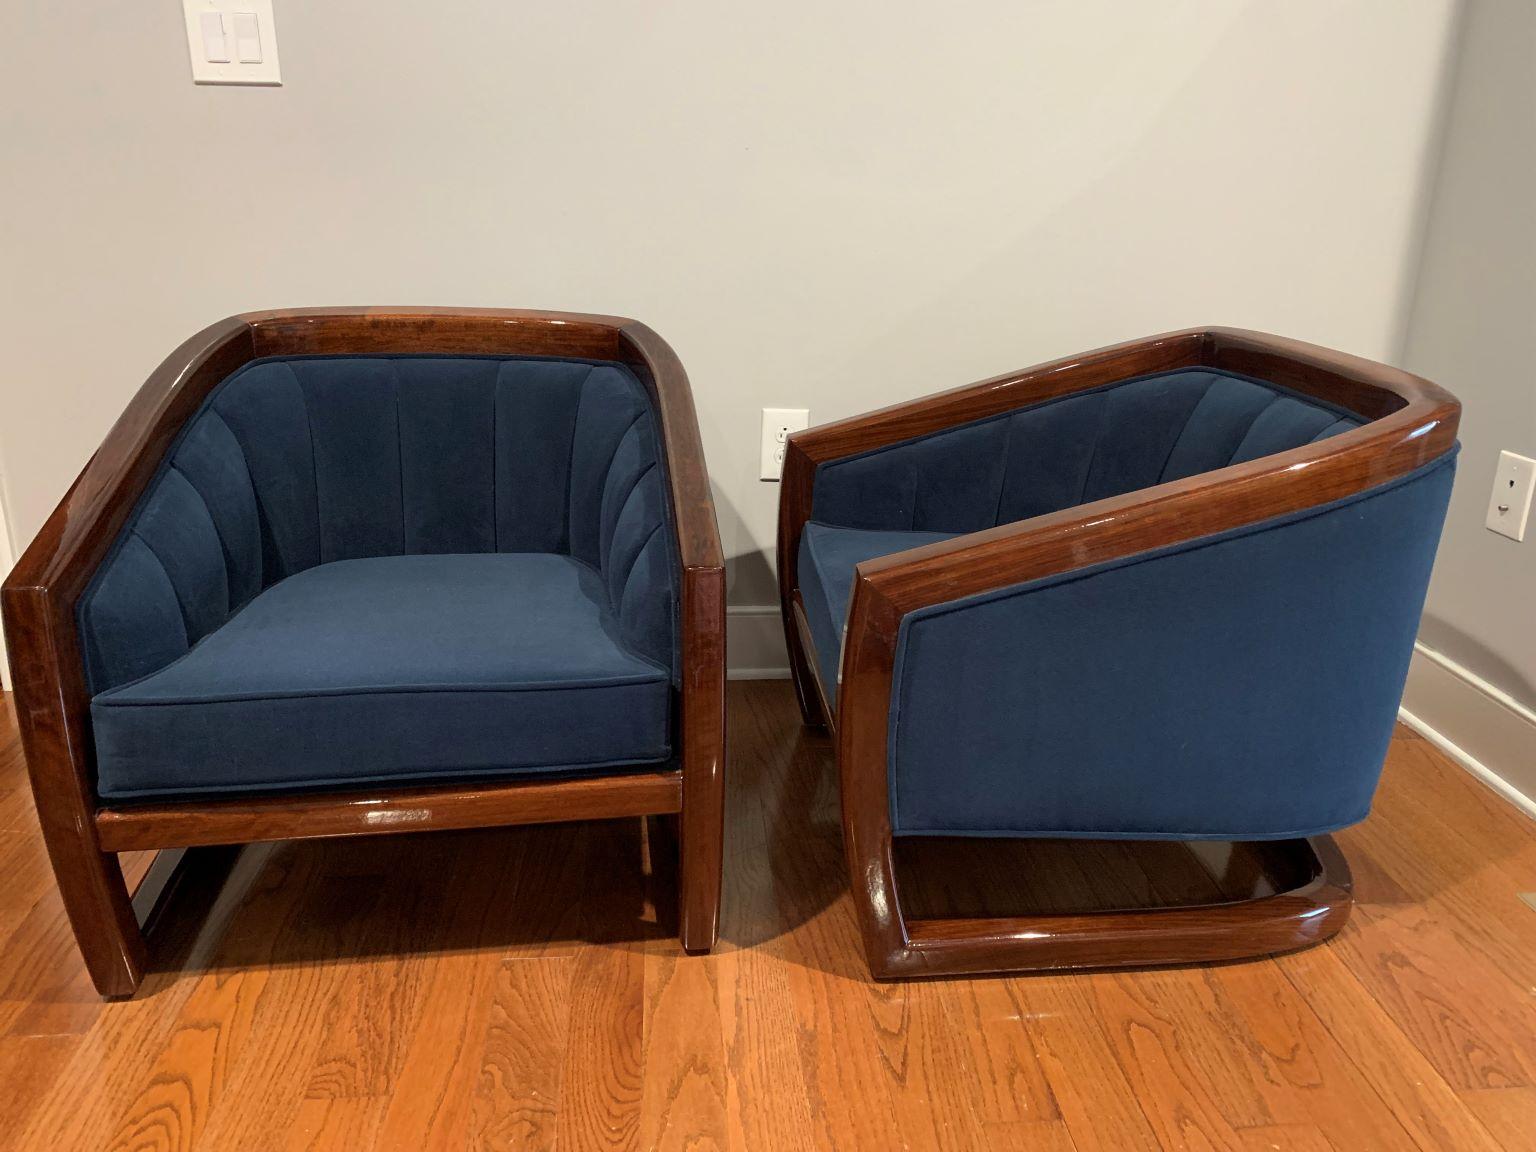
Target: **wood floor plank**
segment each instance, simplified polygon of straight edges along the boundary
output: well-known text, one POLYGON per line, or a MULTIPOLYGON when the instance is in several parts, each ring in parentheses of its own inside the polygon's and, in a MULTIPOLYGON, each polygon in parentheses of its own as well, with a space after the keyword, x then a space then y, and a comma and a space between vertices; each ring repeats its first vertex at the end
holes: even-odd
POLYGON ((669 948, 646 953, 645 1075, 641 1104, 640 1147, 648 1149, 722 1151, 728 1146, 726 1055, 721 1025, 716 966, 702 957, 681 956, 669 948))
POLYGON ((1078 1152, 1064 1121, 1051 1121, 1022 1121, 991 1123, 984 1126, 982 1147, 992 1152, 1078 1152))
POLYGON ((1051 1091, 1078 1152, 1156 1152, 1162 1146, 1133 1087, 1123 1071, 1080 977, 1047 976, 1008 980, 1009 987, 1031 1025, 1031 1034, 1051 1091))
POLYGON ((938 986, 948 1025, 969 1049, 968 1066, 974 1076, 977 1118, 990 1129, 997 1125, 1049 1125, 1062 1117, 1032 1042, 1028 1022, 1022 1016, 1006 980, 964 980, 938 986))
MULTIPOLYGON (((1536 826, 1420 740, 1398 733, 1372 818, 1340 838, 1356 874, 1357 915, 1334 944, 1271 960, 1175 970, 880 984, 870 981, 847 893, 832 743, 803 729, 786 683, 731 684, 726 895, 720 948, 709 957, 682 957, 671 934, 669 876, 634 820, 247 848, 212 909, 172 916, 157 939, 155 965, 138 999, 105 1006, 90 989, 46 867, 13 727, 0 723, 0 1030, 0 1148, 37 1151, 185 1148, 188 1152, 664 1148, 791 1152, 945 1148, 1081 1152, 1216 1148, 1255 1152, 1534 1152, 1536 1142, 1536 917, 1514 894, 1536 888, 1536 826)), ((987 854, 974 843, 935 849, 954 869, 918 882, 931 900, 1099 908, 1151 899, 1174 904, 1239 890, 1258 874, 1238 849, 1063 841, 987 854)))
MULTIPOLYGON (((460 1137, 460 1148, 490 1152, 537 1152, 555 1147, 558 1116, 562 1106, 562 1076, 566 1058, 576 962, 569 956, 503 960, 494 972, 483 1036, 478 1046, 478 1067, 467 1127, 460 1137)), ((576 1077, 585 1079, 593 1070, 576 1070, 576 1077)), ((452 1126, 444 1125, 445 1136, 452 1126)))
POLYGON ((1525 1087, 1475 1090, 1461 1093, 1460 1098, 1463 1103, 1491 1135, 1503 1152, 1527 1152, 1536 1147, 1536 1089, 1525 1087))
POLYGON ((1264 1096, 1266 1107, 1277 1125, 1314 1127, 1341 1149, 1366 1147, 1383 1152, 1413 1152, 1421 1148, 1399 1116, 1303 999, 1269 960, 1252 964, 1211 967, 1204 975, 1217 994, 1213 1006, 1216 1016, 1241 1037, 1249 1051, 1254 1083, 1264 1096))
POLYGON ((1356 981, 1335 952, 1323 947, 1276 959, 1276 965, 1381 1100, 1422 1149, 1452 1148, 1469 1152, 1497 1152, 1497 1146, 1443 1078, 1374 999, 1356 981))
POLYGON ((1105 974, 1082 977, 1120 1068, 1162 1146, 1228 1152, 1241 1152, 1240 1139, 1193 1065, 1192 1053, 1184 1046, 1181 1026, 1189 1015, 1149 994, 1150 983, 1139 974, 1105 974))
POLYGON ((1308 1125, 1272 1125, 1241 1130, 1239 1136, 1247 1152, 1339 1152, 1336 1146, 1316 1127, 1308 1125))
MULTIPOLYGON (((773 876, 768 853, 768 829, 759 807, 743 803, 747 796, 740 792, 728 795, 728 819, 733 830, 750 830, 736 841, 726 868, 720 942, 712 959, 717 981, 717 1005, 726 1064, 725 1100, 728 1147, 737 1152, 773 1147, 786 1152, 808 1152, 814 1145, 810 1106, 801 1067, 795 1029, 787 1024, 796 1017, 779 939, 773 876), (743 841, 756 845, 757 851, 741 851, 743 841)), ((738 758, 738 771, 749 772, 760 767, 738 758)))

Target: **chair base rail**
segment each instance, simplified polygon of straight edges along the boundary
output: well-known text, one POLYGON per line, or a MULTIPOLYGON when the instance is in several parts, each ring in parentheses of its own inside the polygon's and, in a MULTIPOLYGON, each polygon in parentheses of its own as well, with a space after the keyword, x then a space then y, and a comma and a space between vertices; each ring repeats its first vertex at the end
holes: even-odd
POLYGON ((95 813, 95 825, 102 850, 110 852, 255 842, 266 840, 351 836, 629 817, 681 812, 682 808, 682 772, 674 770, 570 779, 364 791, 321 793, 106 807, 95 813))
POLYGON ((1273 846, 1283 871, 1308 878, 1291 888, 1263 896, 1209 904, 1020 917, 905 919, 903 945, 867 956, 876 979, 1178 965, 1247 959, 1304 948, 1327 940, 1346 924, 1353 903, 1348 863, 1330 836, 1305 840, 1284 841, 1273 846))

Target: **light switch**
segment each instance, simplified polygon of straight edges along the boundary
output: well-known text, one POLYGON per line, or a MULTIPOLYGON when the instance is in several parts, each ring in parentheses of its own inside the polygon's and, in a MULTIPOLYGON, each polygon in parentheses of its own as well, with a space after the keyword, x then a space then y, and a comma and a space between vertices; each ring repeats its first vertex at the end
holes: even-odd
POLYGON ((240 63, 262 63, 262 53, 259 21, 256 13, 247 11, 238 11, 233 14, 233 22, 236 47, 236 57, 240 63))
POLYGON ((228 63, 230 58, 222 12, 201 12, 199 19, 202 43, 203 59, 211 63, 228 63))
POLYGON ((281 86, 276 31, 271 0, 182 0, 193 80, 196 84, 281 86))

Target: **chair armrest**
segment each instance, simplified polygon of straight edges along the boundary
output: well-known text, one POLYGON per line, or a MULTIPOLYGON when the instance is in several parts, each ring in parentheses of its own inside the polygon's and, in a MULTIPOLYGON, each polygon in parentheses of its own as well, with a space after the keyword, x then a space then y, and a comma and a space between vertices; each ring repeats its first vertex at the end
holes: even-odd
POLYGON ((1387 366, 1297 341, 1242 330, 1213 328, 1185 330, 1104 348, 795 434, 787 444, 777 545, 781 600, 787 614, 799 589, 798 554, 803 528, 812 512, 816 471, 821 465, 984 418, 1143 375, 1172 369, 1207 367, 1264 379, 1358 413, 1371 423, 1324 442, 1108 500, 986 530, 878 562, 869 570, 881 571, 904 558, 955 556, 951 576, 926 566, 911 576, 947 586, 961 563, 978 565, 965 579, 982 579, 999 557, 1008 572, 1022 555, 1065 555, 1082 546, 1081 524, 1103 527, 1106 514, 1114 521, 1113 531, 1093 534, 1088 546, 1112 559, 1115 541, 1138 536, 1144 524, 1152 542, 1129 550, 1162 546, 1155 538, 1163 525, 1180 523, 1187 510, 1181 501, 1211 495, 1213 519, 1220 519, 1218 503, 1231 499, 1240 507, 1250 494, 1268 490, 1279 503, 1299 498, 1286 476, 1292 468, 1311 468, 1328 459, 1327 481, 1320 478, 1315 503, 1346 495, 1353 476, 1365 488, 1410 470, 1424 460, 1425 438, 1433 441, 1435 455, 1453 442, 1460 404, 1435 384, 1387 366))
POLYGON ((92 788, 87 717, 88 700, 75 611, 79 600, 179 432, 213 386, 255 355, 250 327, 239 317, 217 322, 183 343, 151 374, 7 578, 0 593, 17 716, 34 785, 40 793, 59 791, 64 804, 39 804, 39 811, 55 812, 88 803, 92 788), (73 773, 56 769, 72 764, 73 773))
POLYGON ((816 470, 820 465, 1124 379, 1201 363, 1206 331, 1186 330, 1118 344, 1080 355, 1068 357, 796 433, 788 441, 782 477, 777 555, 782 603, 787 613, 798 588, 798 552, 804 524, 811 518, 816 470))

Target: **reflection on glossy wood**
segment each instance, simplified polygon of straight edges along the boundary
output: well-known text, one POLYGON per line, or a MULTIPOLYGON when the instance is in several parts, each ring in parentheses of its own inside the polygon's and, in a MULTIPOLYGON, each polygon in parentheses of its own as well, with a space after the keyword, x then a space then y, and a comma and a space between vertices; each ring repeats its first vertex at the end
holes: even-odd
POLYGON ((8 577, 0 591, 20 729, 43 834, 76 939, 98 992, 113 999, 133 994, 143 977, 147 951, 113 852, 134 849, 243 842, 269 838, 360 834, 681 811, 679 936, 687 951, 707 951, 716 941, 722 852, 725 642, 724 565, 689 380, 672 349, 646 325, 621 317, 497 309, 322 308, 253 313, 222 320, 181 344, 149 377, 8 577), (656 405, 673 509, 672 521, 681 567, 680 773, 604 777, 487 788, 418 788, 260 800, 217 800, 104 809, 97 802, 86 689, 75 619, 75 605, 181 429, 213 388, 238 367, 263 355, 404 354, 556 355, 622 361, 634 371, 656 405))
MULTIPOLYGON (((1465 1067, 1450 1041, 1471 1038, 1485 1067, 1519 1081, 1536 1003, 1501 967, 1516 961, 1493 942, 1535 919, 1514 894, 1536 888, 1536 827, 1416 739, 1395 741, 1374 817, 1341 837, 1353 860, 1372 860, 1357 917, 1332 944, 1272 960, 1184 969, 875 984, 868 980, 844 869, 831 741, 798 728, 796 701, 785 683, 731 684, 734 766, 726 813, 732 854, 720 947, 707 957, 681 956, 672 937, 673 887, 640 819, 253 845, 242 850, 220 892, 187 888, 163 906, 142 997, 106 1005, 94 995, 53 887, 15 747, 0 728, 0 798, 22 784, 15 807, 0 807, 0 848, 15 900, 0 901, 0 1131, 6 1152, 148 1148, 333 1150, 714 1147, 739 1152, 855 1148, 1125 1152, 1183 1149, 1530 1152, 1532 1087, 1453 1088, 1465 1067), (1460 988, 1444 1035, 1405 1004, 1397 986, 1460 988), (1380 978, 1376 957, 1394 957, 1395 983, 1380 978), (1464 909, 1504 908, 1498 926, 1464 909)), ((1008 908, 1014 900, 1067 911, 1145 899, 1175 901, 1251 877, 1183 849, 1097 844, 1082 856, 1034 846, 997 874, 913 892, 931 914, 1008 908)), ((127 857, 134 883, 150 858, 127 857)))

